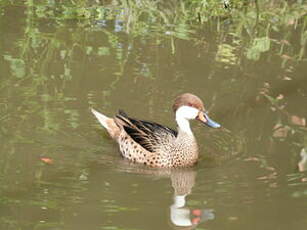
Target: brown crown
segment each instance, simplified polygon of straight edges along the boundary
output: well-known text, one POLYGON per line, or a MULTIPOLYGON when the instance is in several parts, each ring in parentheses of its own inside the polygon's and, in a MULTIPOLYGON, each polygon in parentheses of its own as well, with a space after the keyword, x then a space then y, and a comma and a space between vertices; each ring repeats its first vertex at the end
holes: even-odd
POLYGON ((175 100, 174 105, 173 103, 173 107, 174 113, 179 107, 184 106, 190 106, 195 108, 201 111, 204 111, 205 109, 203 103, 200 98, 192 94, 188 93, 184 93, 184 94, 178 96, 175 100))

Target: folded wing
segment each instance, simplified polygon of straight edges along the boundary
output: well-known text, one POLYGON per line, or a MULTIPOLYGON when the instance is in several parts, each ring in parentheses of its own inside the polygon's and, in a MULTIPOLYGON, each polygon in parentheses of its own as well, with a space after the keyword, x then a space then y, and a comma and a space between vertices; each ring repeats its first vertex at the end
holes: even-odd
POLYGON ((177 132, 172 129, 153 122, 151 122, 129 118, 125 112, 121 111, 116 115, 115 121, 122 125, 127 134, 136 142, 142 146, 142 147, 151 152, 155 152, 161 145, 165 144, 164 142, 169 138, 176 138, 177 132))

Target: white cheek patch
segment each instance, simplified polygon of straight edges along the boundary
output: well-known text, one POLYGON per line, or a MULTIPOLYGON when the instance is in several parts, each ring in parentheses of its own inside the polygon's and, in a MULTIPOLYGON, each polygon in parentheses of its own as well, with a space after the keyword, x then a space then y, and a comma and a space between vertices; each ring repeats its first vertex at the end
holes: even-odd
POLYGON ((176 120, 180 130, 181 130, 190 135, 193 135, 191 130, 190 127, 189 120, 194 119, 198 116, 199 111, 196 108, 188 106, 181 106, 176 112, 176 120))
POLYGON ((181 106, 176 112, 176 118, 183 118, 188 120, 193 119, 194 119, 198 116, 199 110, 193 107, 187 106, 181 106))

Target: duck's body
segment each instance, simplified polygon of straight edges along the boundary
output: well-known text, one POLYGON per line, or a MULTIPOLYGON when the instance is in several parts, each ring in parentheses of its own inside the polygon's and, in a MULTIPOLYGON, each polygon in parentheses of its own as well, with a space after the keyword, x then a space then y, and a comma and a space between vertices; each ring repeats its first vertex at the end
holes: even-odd
POLYGON ((190 128, 189 121, 191 119, 197 119, 209 125, 216 128, 220 126, 208 118, 208 117, 204 112, 203 104, 199 98, 191 94, 183 94, 177 98, 173 107, 176 113, 176 119, 178 126, 178 131, 175 131, 165 126, 160 125, 156 123, 129 118, 125 113, 121 111, 113 118, 109 118, 102 114, 92 109, 93 113, 99 121, 107 130, 112 138, 118 142, 122 156, 132 161, 153 167, 173 167, 190 166, 196 163, 198 158, 198 148, 196 140, 190 128))

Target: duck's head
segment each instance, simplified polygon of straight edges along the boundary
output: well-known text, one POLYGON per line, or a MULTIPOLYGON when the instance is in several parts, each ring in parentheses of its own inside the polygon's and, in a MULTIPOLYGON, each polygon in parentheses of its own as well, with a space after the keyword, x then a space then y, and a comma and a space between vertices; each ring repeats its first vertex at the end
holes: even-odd
POLYGON ((203 103, 200 98, 192 94, 188 93, 184 93, 184 94, 178 96, 175 100, 173 107, 173 109, 176 115, 176 119, 178 123, 183 120, 190 120, 194 119, 199 121, 205 124, 210 127, 215 128, 219 128, 222 126, 221 125, 209 118, 204 107, 203 103))

